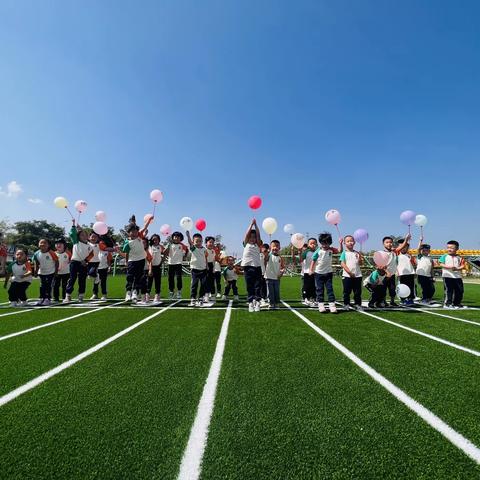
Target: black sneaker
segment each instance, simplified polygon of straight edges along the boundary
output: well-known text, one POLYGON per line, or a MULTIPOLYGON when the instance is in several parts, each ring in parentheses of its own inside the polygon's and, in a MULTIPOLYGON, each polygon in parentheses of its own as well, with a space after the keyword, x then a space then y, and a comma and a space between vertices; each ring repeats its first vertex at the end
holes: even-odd
POLYGON ((376 304, 377 308, 386 308, 387 306, 388 305, 384 302, 379 302, 376 304))
POLYGON ((375 303, 373 302, 369 302, 368 305, 369 308, 375 308, 375 303))
POLYGON ((396 302, 392 300, 390 303, 390 306, 393 307, 397 307, 399 306, 396 302))

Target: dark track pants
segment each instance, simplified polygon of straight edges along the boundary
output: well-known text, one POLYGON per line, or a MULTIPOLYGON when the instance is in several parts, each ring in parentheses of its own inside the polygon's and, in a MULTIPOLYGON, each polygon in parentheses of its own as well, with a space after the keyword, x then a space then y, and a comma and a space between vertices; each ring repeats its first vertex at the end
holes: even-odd
POLYGON ((354 304, 361 307, 362 301, 361 295, 362 293, 362 277, 357 277, 353 278, 349 277, 342 277, 343 287, 343 297, 344 305, 350 305, 350 296, 353 291, 354 304))

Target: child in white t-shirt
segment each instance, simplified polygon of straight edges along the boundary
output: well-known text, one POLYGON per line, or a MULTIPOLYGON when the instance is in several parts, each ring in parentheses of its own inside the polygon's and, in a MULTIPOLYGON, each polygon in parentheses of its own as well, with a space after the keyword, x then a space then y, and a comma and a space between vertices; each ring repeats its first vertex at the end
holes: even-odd
POLYGON ((168 276, 169 298, 174 298, 175 294, 175 280, 176 278, 177 290, 176 298, 181 299, 182 295, 183 282, 182 279, 182 263, 188 252, 187 246, 183 244, 184 237, 181 232, 174 232, 171 236, 171 241, 164 252, 164 256, 168 258, 168 276))
POLYGON ((428 304, 432 303, 435 292, 434 269, 435 266, 434 261, 430 255, 430 245, 423 243, 423 236, 419 241, 417 260, 417 265, 416 269, 417 279, 422 291, 422 296, 421 303, 428 304))
POLYGON ((345 248, 340 257, 341 265, 343 269, 342 275, 344 308, 350 309, 350 296, 353 291, 354 305, 358 310, 362 310, 362 274, 361 267, 363 263, 363 258, 362 254, 354 249, 355 245, 355 238, 351 235, 344 236, 344 242, 345 248))
POLYGON ((206 294, 207 271, 207 250, 203 245, 203 236, 199 233, 195 233, 192 238, 189 231, 187 231, 187 236, 190 247, 191 257, 190 261, 191 273, 191 296, 190 306, 202 306, 203 302, 208 301, 206 294))
POLYGON ((154 302, 158 303, 161 299, 161 276, 162 266, 165 250, 161 242, 160 236, 158 234, 154 234, 150 237, 149 244, 149 252, 151 256, 151 260, 149 265, 147 291, 148 296, 150 296, 153 285, 155 285, 155 293, 154 302))
POLYGON ((234 300, 238 300, 238 288, 237 286, 238 274, 241 270, 235 265, 233 256, 229 256, 227 259, 227 266, 223 270, 222 274, 223 274, 225 281, 225 288, 223 298, 221 299, 226 300, 229 295, 231 289, 233 292, 234 300))
POLYGON ((40 239, 38 246, 40 247, 34 254, 33 258, 34 262, 34 276, 39 276, 41 284, 40 289, 40 298, 36 305, 39 306, 49 306, 51 303, 51 298, 53 281, 58 269, 58 258, 55 252, 50 247, 50 242, 46 239, 40 239))
POLYGON ((8 294, 11 307, 26 306, 27 302, 26 292, 32 281, 32 270, 25 251, 21 249, 17 249, 15 253, 15 261, 8 263, 6 267, 6 272, 4 282, 4 288, 7 288, 10 279, 10 286, 8 290, 8 294))
POLYGON ((415 270, 416 262, 415 258, 408 253, 409 248, 409 244, 407 240, 399 240, 399 243, 403 245, 397 256, 397 273, 400 283, 408 286, 410 290, 410 294, 407 298, 402 300, 402 304, 407 305, 413 305, 415 296, 415 270))
POLYGON ((285 271, 285 265, 284 260, 280 255, 280 242, 277 240, 273 240, 270 244, 270 251, 269 255, 265 257, 264 261, 265 267, 265 273, 264 275, 266 280, 269 300, 270 304, 269 309, 276 309, 280 302, 280 279, 283 275, 285 271))
POLYGON ((243 268, 247 291, 247 297, 249 308, 249 312, 260 312, 262 269, 261 264, 260 249, 262 246, 262 242, 259 228, 255 219, 253 219, 246 232, 243 244, 244 248, 241 265, 243 268))
POLYGON ((465 262, 463 258, 457 254, 459 247, 459 242, 452 240, 447 243, 447 254, 442 255, 439 259, 439 264, 442 268, 442 275, 444 283, 445 297, 445 308, 465 308, 462 304, 464 289, 461 271, 465 268, 465 262))
POLYGON ((54 301, 59 302, 60 298, 65 300, 67 282, 70 276, 70 270, 71 252, 67 250, 67 246, 65 240, 62 238, 55 242, 56 253, 58 260, 58 269, 53 282, 53 293, 54 301), (60 295, 60 289, 61 291, 61 298, 60 295))

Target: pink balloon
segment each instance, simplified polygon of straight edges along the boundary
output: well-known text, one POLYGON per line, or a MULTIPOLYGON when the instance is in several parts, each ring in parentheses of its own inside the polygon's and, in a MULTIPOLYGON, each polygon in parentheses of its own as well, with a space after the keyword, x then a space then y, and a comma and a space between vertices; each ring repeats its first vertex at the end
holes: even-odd
POLYGON ((416 213, 410 210, 406 210, 400 214, 400 221, 406 225, 410 225, 414 224, 416 213))
POLYGON ((83 200, 77 200, 74 205, 76 210, 80 213, 84 213, 86 211, 87 207, 87 202, 86 202, 83 200))
POLYGON ((340 212, 334 209, 330 209, 332 210, 327 211, 325 215, 325 218, 328 223, 332 225, 337 225, 341 222, 341 217, 340 212))
POLYGON ((255 210, 261 207, 262 203, 262 201, 261 197, 254 195, 255 196, 251 196, 248 200, 248 205, 251 209, 255 210))
POLYGON ((93 231, 99 235, 103 235, 107 234, 108 230, 108 226, 103 222, 98 221, 100 222, 95 222, 93 226, 93 231))
POLYGON ((155 203, 160 203, 163 199, 163 195, 162 191, 158 190, 159 189, 155 189, 151 191, 150 196, 151 200, 155 203))
POLYGON ((377 267, 386 267, 389 262, 390 258, 390 256, 387 252, 381 251, 376 251, 373 256, 374 262, 375 263, 377 267))
POLYGON ((95 219, 99 222, 105 222, 106 220, 106 213, 103 211, 97 211, 95 215, 95 219))
POLYGON ((201 232, 204 230, 205 230, 206 226, 207 225, 205 220, 203 219, 198 219, 195 224, 196 229, 201 232))
MULTIPOLYGON (((144 223, 146 223, 152 218, 153 218, 153 215, 150 213, 148 213, 144 215, 144 223)), ((151 223, 153 223, 153 219, 152 221, 151 223)))
POLYGON ((160 228, 160 233, 165 236, 169 236, 171 233, 171 226, 168 224, 163 224, 160 228))

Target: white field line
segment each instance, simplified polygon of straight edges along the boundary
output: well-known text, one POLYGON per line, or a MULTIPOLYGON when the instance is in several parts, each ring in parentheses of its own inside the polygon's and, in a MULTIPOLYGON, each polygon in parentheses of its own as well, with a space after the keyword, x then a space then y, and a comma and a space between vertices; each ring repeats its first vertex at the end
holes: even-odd
POLYGON ((81 353, 74 357, 66 361, 54 368, 42 374, 23 385, 0 397, 0 407, 8 403, 56 375, 91 355, 133 330, 169 309, 173 304, 160 310, 123 330, 81 353))
MULTIPOLYGON (((2 341, 32 332, 41 329, 54 325, 68 321, 83 316, 100 311, 104 309, 110 308, 108 305, 103 307, 95 308, 91 308, 90 310, 79 313, 69 317, 64 318, 50 322, 42 324, 23 330, 11 333, 0 337, 0 341, 2 341)), ((121 301, 117 304, 122 303, 121 301)), ((117 305, 116 303, 112 305, 117 305)))
POLYGON ((448 424, 387 379, 374 369, 367 364, 343 345, 317 326, 306 317, 283 302, 294 314, 319 334, 334 347, 342 353, 389 392, 398 400, 414 412, 428 424, 478 464, 480 464, 480 449, 473 443, 451 427, 448 424))
POLYGON ((219 336, 208 376, 203 391, 198 407, 196 416, 192 427, 187 445, 183 455, 179 473, 177 478, 180 480, 191 480, 200 478, 201 469, 201 465, 208 438, 208 432, 214 405, 218 381, 220 373, 232 308, 232 301, 229 302, 219 336))
POLYGON ((480 326, 480 323, 470 320, 464 319, 457 317, 449 315, 443 314, 425 309, 415 309, 415 311, 419 310, 419 311, 430 314, 435 315, 442 317, 451 319, 466 323, 475 325, 480 326))
MULTIPOLYGON (((19 314, 31 311, 36 310, 35 308, 24 308, 17 310, 1 314, 0 313, 0 317, 2 317, 19 314)), ((45 307, 45 309, 51 308, 49 307, 45 307)))
POLYGON ((359 313, 376 319, 413 333, 435 341, 451 347, 479 357, 480 357, 480 352, 457 344, 441 338, 409 327, 392 321, 365 311, 360 311, 359 313))

